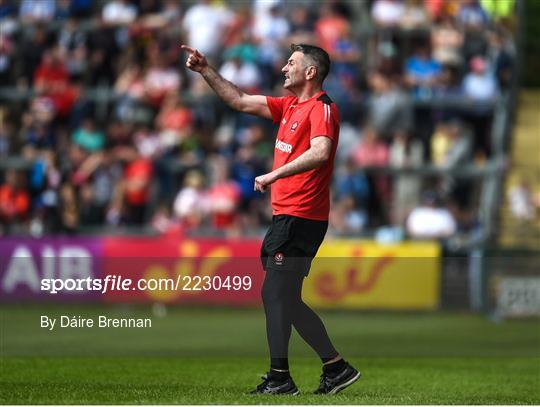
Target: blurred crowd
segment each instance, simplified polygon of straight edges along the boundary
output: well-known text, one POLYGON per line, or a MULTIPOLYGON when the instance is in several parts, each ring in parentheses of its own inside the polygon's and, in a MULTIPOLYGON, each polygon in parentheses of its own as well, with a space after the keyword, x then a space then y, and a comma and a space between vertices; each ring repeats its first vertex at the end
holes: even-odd
POLYGON ((340 146, 336 163, 330 223, 333 234, 358 234, 384 227, 397 227, 412 237, 441 238, 477 227, 478 181, 447 175, 428 177, 404 170, 431 166, 450 170, 471 164, 482 165, 492 154, 491 132, 494 102, 510 88, 514 71, 514 0, 454 0, 284 1, 276 0, 226 1, 126 0, 0 0, 0 136, 0 158, 21 157, 31 166, 21 169, 4 166, 0 188, 0 214, 2 233, 77 233, 92 227, 149 225, 159 232, 190 231, 239 235, 258 230, 272 218, 268 196, 253 192, 253 178, 270 170, 276 129, 267 121, 234 112, 220 102, 199 75, 187 70, 179 44, 186 43, 204 53, 223 76, 249 93, 284 95, 281 69, 290 53, 290 43, 318 43, 330 54, 333 64, 324 88, 342 111, 340 146), (26 96, 17 99, 5 92, 26 96))

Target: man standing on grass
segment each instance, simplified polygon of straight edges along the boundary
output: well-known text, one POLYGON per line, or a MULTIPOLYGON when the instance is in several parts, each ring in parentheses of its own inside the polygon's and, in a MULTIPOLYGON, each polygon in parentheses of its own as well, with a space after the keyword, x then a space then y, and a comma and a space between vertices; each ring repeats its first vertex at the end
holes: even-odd
POLYGON ((334 160, 339 137, 339 113, 337 107, 322 89, 322 84, 330 69, 329 55, 319 47, 302 44, 291 47, 292 54, 282 70, 285 77, 284 87, 295 96, 273 97, 247 94, 218 74, 198 50, 182 45, 182 49, 189 53, 186 65, 190 70, 200 73, 220 98, 235 110, 271 119, 280 125, 276 140, 273 171, 255 178, 254 190, 264 192, 271 186, 272 223, 264 239, 261 250, 261 260, 266 273, 262 291, 271 361, 270 370, 260 385, 252 393, 297 395, 299 391, 290 376, 288 362, 288 347, 292 326, 317 353, 323 362, 323 372, 317 394, 335 394, 358 380, 360 373, 346 362, 332 345, 322 321, 301 299, 302 284, 327 230, 330 201, 329 192, 334 160))

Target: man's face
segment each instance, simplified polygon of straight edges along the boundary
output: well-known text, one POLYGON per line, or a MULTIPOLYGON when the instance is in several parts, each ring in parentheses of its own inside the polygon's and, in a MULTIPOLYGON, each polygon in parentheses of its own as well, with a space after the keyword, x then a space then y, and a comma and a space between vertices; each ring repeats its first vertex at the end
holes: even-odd
POLYGON ((285 77, 285 81, 283 87, 290 90, 297 88, 303 85, 306 80, 305 75, 306 69, 304 60, 304 56, 301 52, 295 51, 290 57, 286 65, 281 69, 285 77))

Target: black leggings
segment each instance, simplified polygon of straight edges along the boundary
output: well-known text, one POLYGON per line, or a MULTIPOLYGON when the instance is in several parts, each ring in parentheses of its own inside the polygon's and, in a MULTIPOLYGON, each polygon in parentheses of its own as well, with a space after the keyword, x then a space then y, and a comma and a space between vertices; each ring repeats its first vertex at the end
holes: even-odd
POLYGON ((301 296, 304 273, 267 269, 262 289, 262 296, 266 318, 267 337, 270 351, 271 367, 275 369, 288 369, 288 346, 291 333, 291 329, 293 325, 301 337, 312 347, 322 360, 328 360, 336 357, 338 353, 331 342, 321 319, 310 307, 303 302, 301 296))

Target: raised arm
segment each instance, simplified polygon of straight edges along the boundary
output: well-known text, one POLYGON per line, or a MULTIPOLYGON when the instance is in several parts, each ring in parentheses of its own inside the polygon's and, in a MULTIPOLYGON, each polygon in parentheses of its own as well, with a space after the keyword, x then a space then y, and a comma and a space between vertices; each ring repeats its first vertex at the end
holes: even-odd
POLYGON ((205 80, 220 98, 232 108, 241 112, 251 114, 270 119, 273 119, 266 101, 266 97, 261 95, 250 95, 245 93, 234 84, 222 77, 213 67, 208 64, 206 57, 197 50, 185 45, 181 45, 181 49, 185 50, 189 55, 186 62, 186 67, 193 71, 200 73, 205 80))

